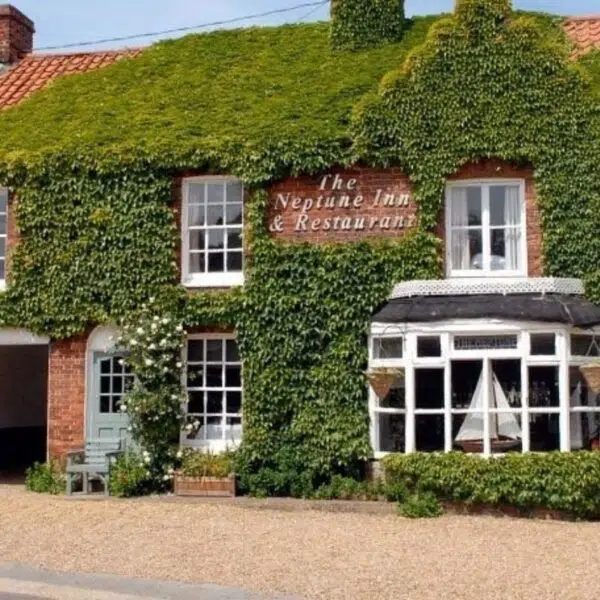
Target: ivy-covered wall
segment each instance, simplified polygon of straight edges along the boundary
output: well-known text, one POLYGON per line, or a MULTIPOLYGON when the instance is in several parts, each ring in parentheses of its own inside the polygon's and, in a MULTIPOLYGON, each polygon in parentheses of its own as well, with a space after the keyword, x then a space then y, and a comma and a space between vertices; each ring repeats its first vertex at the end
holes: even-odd
POLYGON ((156 440, 157 415, 170 429, 177 421, 178 333, 182 327, 235 327, 244 361, 244 439, 238 466, 244 486, 267 492, 297 493, 337 473, 356 473, 370 454, 364 372, 369 317, 397 281, 441 275, 440 244, 435 234, 446 179, 467 163, 492 158, 532 166, 540 202, 546 275, 585 277, 590 297, 600 300, 600 101, 597 91, 600 62, 596 53, 574 64, 568 43, 554 19, 511 12, 509 0, 460 0, 455 14, 444 19, 407 23, 401 42, 359 52, 328 49, 328 28, 324 25, 210 34, 168 43, 88 77, 68 78, 0 117, 0 184, 11 186, 19 197, 18 218, 22 241, 15 250, 10 288, 1 298, 0 321, 59 338, 71 337, 93 324, 121 319, 130 329, 125 341, 138 343, 136 321, 145 335, 156 318, 178 327, 167 350, 145 340, 133 359, 147 386, 133 403, 140 440, 157 449, 153 471, 159 479, 168 461, 168 450, 156 440), (265 226, 268 182, 299 173, 313 174, 352 164, 400 168, 413 183, 420 223, 411 234, 391 241, 312 245, 272 240, 265 226), (246 214, 247 275, 244 290, 188 294, 178 285, 175 255, 177 228, 170 206, 172 180, 185 169, 238 175, 252 194, 246 214), (132 94, 120 86, 145 77, 157 86, 153 94, 132 94), (175 58, 183 65, 201 62, 201 73, 183 75, 175 58), (154 81, 163 68, 168 78, 179 72, 180 80, 154 81), (245 81, 252 93, 242 101, 237 95, 245 81))

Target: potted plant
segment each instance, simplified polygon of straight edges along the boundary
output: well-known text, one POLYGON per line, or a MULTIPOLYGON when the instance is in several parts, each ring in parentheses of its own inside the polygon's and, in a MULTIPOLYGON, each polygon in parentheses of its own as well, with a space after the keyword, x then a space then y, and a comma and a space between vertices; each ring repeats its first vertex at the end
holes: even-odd
POLYGON ((236 496, 236 482, 233 470, 233 452, 227 452, 216 454, 207 451, 188 448, 181 452, 181 465, 174 477, 174 490, 176 495, 183 496, 230 497, 236 496))
POLYGON ((381 399, 385 398, 389 392, 396 380, 404 377, 404 368, 394 367, 373 367, 368 370, 365 375, 376 395, 381 399))

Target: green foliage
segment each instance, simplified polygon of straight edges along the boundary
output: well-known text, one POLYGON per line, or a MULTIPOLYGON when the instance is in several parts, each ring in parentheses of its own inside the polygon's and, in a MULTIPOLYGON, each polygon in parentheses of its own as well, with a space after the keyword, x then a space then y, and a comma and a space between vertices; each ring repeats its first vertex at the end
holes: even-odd
POLYGON ((173 471, 174 449, 179 440, 179 433, 185 421, 183 408, 186 398, 181 389, 184 367, 181 355, 185 340, 184 328, 173 314, 173 304, 165 305, 165 300, 174 300, 168 295, 160 298, 152 297, 122 323, 122 335, 118 345, 130 349, 125 360, 135 374, 133 388, 126 393, 120 409, 128 412, 132 436, 138 447, 142 450, 147 478, 154 482, 154 489, 167 488, 170 484, 170 475, 173 471))
POLYGON ((110 494, 117 497, 131 497, 140 496, 156 490, 151 480, 151 474, 148 470, 144 460, 142 456, 136 452, 131 451, 119 456, 110 471, 109 486, 110 494))
POLYGON ((182 451, 180 471, 183 475, 189 477, 212 477, 223 478, 227 477, 233 472, 234 458, 234 453, 228 452, 217 454, 187 448, 182 451))
POLYGON ((495 460, 486 459, 479 456, 459 453, 392 455, 385 457, 382 462, 388 484, 396 483, 406 486, 410 493, 433 493, 439 500, 490 505, 512 505, 525 511, 537 508, 563 511, 577 517, 591 519, 600 519, 600 452, 558 453, 539 454, 509 454, 495 460))
POLYGON ((409 518, 434 518, 443 515, 443 508, 435 495, 430 492, 423 492, 418 494, 414 494, 410 496, 403 502, 398 505, 398 511, 400 515, 409 518))
POLYGON ((331 41, 333 49, 346 50, 357 50, 399 41, 402 37, 404 24, 404 0, 335 0, 332 4, 331 41))
POLYGON ((334 164, 343 164, 348 155, 347 127, 353 105, 362 95, 375 89, 382 76, 401 62, 408 52, 423 40, 435 17, 413 19, 401 42, 357 53, 336 53, 329 46, 329 23, 291 25, 210 32, 162 42, 147 49, 134 59, 126 59, 97 71, 61 78, 40 93, 0 115, 0 155, 8 153, 13 168, 20 169, 23 162, 29 167, 39 152, 45 155, 60 153, 69 160, 89 165, 101 163, 103 171, 126 166, 136 172, 150 171, 150 163, 158 168, 193 169, 241 175, 245 181, 268 181, 290 171, 320 171, 334 164))
POLYGON ((57 464, 53 462, 47 463, 43 463, 35 462, 32 466, 27 469, 25 475, 25 486, 27 490, 39 493, 44 493, 56 495, 65 494, 66 484, 66 479, 64 474, 57 464))

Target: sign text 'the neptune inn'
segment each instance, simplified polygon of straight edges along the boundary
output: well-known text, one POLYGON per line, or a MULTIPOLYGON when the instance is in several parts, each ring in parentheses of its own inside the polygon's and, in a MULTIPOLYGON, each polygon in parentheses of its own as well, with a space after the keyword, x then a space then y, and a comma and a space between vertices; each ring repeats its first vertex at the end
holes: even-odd
POLYGON ((274 212, 270 217, 269 229, 272 234, 290 233, 299 234, 311 232, 388 232, 408 229, 416 225, 416 211, 409 189, 404 186, 390 186, 382 187, 365 185, 356 177, 351 177, 338 174, 327 174, 321 178, 319 183, 312 192, 304 189, 302 195, 287 191, 275 193, 274 212))

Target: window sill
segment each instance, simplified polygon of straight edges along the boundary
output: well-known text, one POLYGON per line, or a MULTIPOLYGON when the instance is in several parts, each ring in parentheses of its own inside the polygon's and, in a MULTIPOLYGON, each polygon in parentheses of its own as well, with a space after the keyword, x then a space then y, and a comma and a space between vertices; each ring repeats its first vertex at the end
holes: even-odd
POLYGON ((207 440, 187 439, 184 434, 180 438, 180 448, 190 448, 217 453, 223 453, 228 451, 237 449, 241 445, 241 440, 230 441, 218 440, 207 440))
POLYGON ((212 288, 235 287, 244 285, 244 272, 232 272, 230 273, 212 273, 191 275, 183 279, 183 285, 187 288, 212 288))

